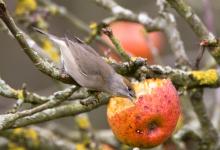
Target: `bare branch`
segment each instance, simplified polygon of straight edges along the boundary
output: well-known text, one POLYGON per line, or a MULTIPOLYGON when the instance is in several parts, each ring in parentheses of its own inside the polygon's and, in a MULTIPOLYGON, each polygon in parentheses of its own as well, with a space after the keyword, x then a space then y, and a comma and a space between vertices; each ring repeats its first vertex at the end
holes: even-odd
POLYGON ((195 89, 196 90, 191 90, 189 94, 190 94, 190 96, 191 102, 195 112, 197 115, 199 121, 201 125, 202 139, 201 137, 202 141, 200 144, 200 149, 204 149, 210 150, 215 149, 216 145, 218 141, 218 134, 216 130, 213 126, 210 119, 209 118, 204 104, 203 101, 202 96, 203 98, 203 90, 195 89))
POLYGON ((10 128, 14 124, 16 120, 23 118, 27 116, 30 116, 39 112, 42 112, 43 110, 51 108, 56 106, 67 99, 69 97, 73 94, 72 93, 78 89, 78 87, 74 86, 70 86, 72 87, 65 89, 64 91, 60 91, 53 94, 55 95, 50 96, 48 101, 45 103, 41 105, 40 105, 28 110, 24 110, 20 112, 17 112, 13 114, 12 113, 3 115, 0 115, 0 130, 4 129, 5 128, 10 128))
POLYGON ((94 103, 90 105, 86 106, 81 104, 80 100, 77 100, 73 102, 59 106, 52 108, 47 109, 43 111, 37 113, 33 115, 22 118, 17 120, 13 125, 5 127, 4 129, 11 128, 21 127, 29 125, 47 121, 52 120, 63 117, 72 116, 85 112, 88 112, 98 107, 107 103, 110 97, 109 95, 102 93, 100 93, 97 100, 95 97, 90 97, 90 99, 93 99, 94 103))
MULTIPOLYGON (((6 83, 5 81, 0 78, 0 95, 1 95, 8 98, 19 99, 23 99, 25 103, 37 104, 41 104, 46 102, 50 100, 52 100, 56 98, 57 93, 59 93, 59 95, 63 95, 64 96, 68 90, 66 89, 65 89, 62 91, 56 92, 51 95, 47 97, 45 96, 41 96, 35 93, 34 93, 27 91, 26 90, 26 94, 25 97, 22 93, 22 90, 17 89, 19 90, 14 89, 7 84, 6 83)), ((70 89, 72 88, 71 86, 70 89)))
POLYGON ((218 64, 220 64, 220 43, 218 39, 210 32, 208 30, 197 15, 187 3, 183 0, 167 0, 172 7, 181 15, 190 26, 200 40, 206 40, 208 44, 206 46, 211 54, 215 59, 218 64))

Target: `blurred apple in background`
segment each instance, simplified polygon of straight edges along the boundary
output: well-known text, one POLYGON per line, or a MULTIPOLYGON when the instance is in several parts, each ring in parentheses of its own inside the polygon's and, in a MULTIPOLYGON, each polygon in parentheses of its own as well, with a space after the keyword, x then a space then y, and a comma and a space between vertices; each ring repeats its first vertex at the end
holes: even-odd
MULTIPOLYGON (((132 56, 139 57, 147 58, 150 63, 153 63, 153 49, 157 51, 154 53, 160 53, 161 49, 162 50, 164 38, 163 40, 163 34, 160 32, 153 32, 147 33, 144 28, 144 26, 138 23, 125 21, 117 21, 110 24, 110 28, 112 29, 114 35, 120 42, 120 43, 127 53, 132 56)), ((113 52, 109 52, 109 56, 117 60, 119 60, 119 58, 113 52)), ((111 41, 109 39, 106 35, 102 35, 102 38, 108 43, 112 45, 111 41)), ((101 48, 105 51, 103 52, 108 52, 108 48, 101 48)))
POLYGON ((180 106, 178 93, 172 83, 169 79, 149 79, 142 82, 133 84, 133 87, 137 97, 133 102, 126 98, 119 97, 115 97, 111 98, 107 108, 107 116, 109 124, 112 130, 115 135, 122 143, 135 147, 147 148, 156 146, 162 143, 171 136, 175 128, 180 115, 181 110, 180 106))

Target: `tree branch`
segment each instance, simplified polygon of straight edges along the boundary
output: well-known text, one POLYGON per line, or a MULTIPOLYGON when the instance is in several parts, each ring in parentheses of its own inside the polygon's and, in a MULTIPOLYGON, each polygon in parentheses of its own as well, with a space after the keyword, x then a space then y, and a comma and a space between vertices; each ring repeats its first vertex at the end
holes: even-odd
MULTIPOLYGON (((66 89, 65 89, 61 91, 56 92, 49 96, 41 96, 35 93, 29 92, 30 91, 25 91, 25 95, 22 94, 22 90, 18 89, 19 90, 14 89, 7 84, 6 83, 5 81, 0 78, 0 95, 9 98, 18 99, 22 99, 25 101, 23 102, 34 104, 41 104, 49 101, 55 99, 57 94, 64 96, 67 94, 68 90, 66 89)), ((69 89, 73 88, 71 87, 67 88, 69 89)))
POLYGON ((216 145, 218 141, 218 134, 216 130, 213 126, 210 119, 209 118, 204 104, 202 99, 203 95, 203 90, 201 89, 194 89, 196 90, 191 90, 189 94, 190 94, 190 96, 191 102, 195 112, 197 115, 199 121, 201 125, 202 138, 202 144, 201 142, 199 146, 200 148, 198 149, 210 150, 215 149, 216 145))
MULTIPOLYGON (((188 89, 196 88, 201 87, 212 87, 210 88, 220 87, 220 74, 214 69, 212 69, 204 71, 184 71, 180 69, 174 69, 168 66, 162 67, 164 66, 156 65, 148 65, 143 63, 138 60, 136 60, 130 63, 128 63, 118 64, 111 62, 111 64, 115 70, 119 73, 123 75, 130 75, 134 76, 138 79, 140 76, 144 76, 146 78, 170 78, 177 88, 178 87, 184 87, 188 89)), ((21 90, 17 90, 12 88, 7 84, 6 85, 5 81, 0 78, 0 95, 4 96, 9 98, 18 99, 22 96, 21 94, 21 90)), ((45 97, 47 96, 41 96, 35 93, 30 92, 26 90, 26 94, 24 98, 23 96, 24 102, 35 104, 41 104, 46 102, 54 98, 53 96, 45 97)), ((78 93, 74 93, 73 96, 74 99, 82 97, 82 95, 85 95, 85 91, 79 95, 78 93)), ((53 95, 56 93, 52 94, 53 95)))
POLYGON ((45 103, 28 110, 24 110, 20 112, 17 112, 13 114, 12 113, 8 114, 0 115, 0 130, 7 128, 9 128, 14 125, 15 121, 19 119, 24 118, 24 117, 33 115, 39 112, 42 112, 43 110, 51 108, 56 106, 67 99, 67 98, 71 96, 73 92, 77 90, 79 88, 76 86, 71 86, 71 87, 64 90, 65 91, 60 91, 55 93, 52 96, 48 97, 49 99, 50 100, 45 103))
POLYGON ((197 15, 187 3, 183 0, 166 0, 185 20, 190 26, 200 40, 206 40, 207 44, 206 46, 211 54, 214 58, 219 65, 220 63, 220 43, 214 35, 210 32, 208 30, 197 15))
MULTIPOLYGON (((73 102, 59 106, 53 108, 49 108, 47 109, 30 116, 25 117, 17 120, 13 125, 4 127, 3 129, 14 128, 26 126, 32 124, 34 124, 63 117, 72 116, 85 112, 88 112, 102 105, 107 104, 108 101, 110 97, 109 95, 102 93, 100 93, 97 100, 95 97, 90 97, 89 100, 93 101, 93 103, 89 105, 85 105, 81 104, 81 100, 77 100, 73 102)), ((0 115, 0 118, 4 116, 2 115, 0 115)))

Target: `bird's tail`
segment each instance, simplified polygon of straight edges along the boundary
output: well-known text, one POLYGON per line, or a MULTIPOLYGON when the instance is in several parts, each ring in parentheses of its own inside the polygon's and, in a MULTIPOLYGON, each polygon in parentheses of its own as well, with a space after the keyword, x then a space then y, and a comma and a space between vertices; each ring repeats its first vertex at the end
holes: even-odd
POLYGON ((38 28, 33 27, 33 30, 48 37, 50 40, 56 43, 59 43, 64 41, 60 40, 62 39, 56 36, 46 32, 38 28))

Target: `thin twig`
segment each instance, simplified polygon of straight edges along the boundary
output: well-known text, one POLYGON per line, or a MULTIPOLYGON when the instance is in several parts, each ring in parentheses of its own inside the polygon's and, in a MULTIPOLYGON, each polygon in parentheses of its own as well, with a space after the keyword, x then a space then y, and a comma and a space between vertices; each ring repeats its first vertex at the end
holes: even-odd
POLYGON ((115 37, 112 32, 110 28, 106 27, 107 28, 103 28, 102 31, 104 34, 108 36, 111 41, 115 46, 118 54, 120 55, 118 56, 122 56, 121 57, 124 61, 128 61, 129 62, 131 60, 130 57, 125 51, 122 47, 120 43, 115 37))

